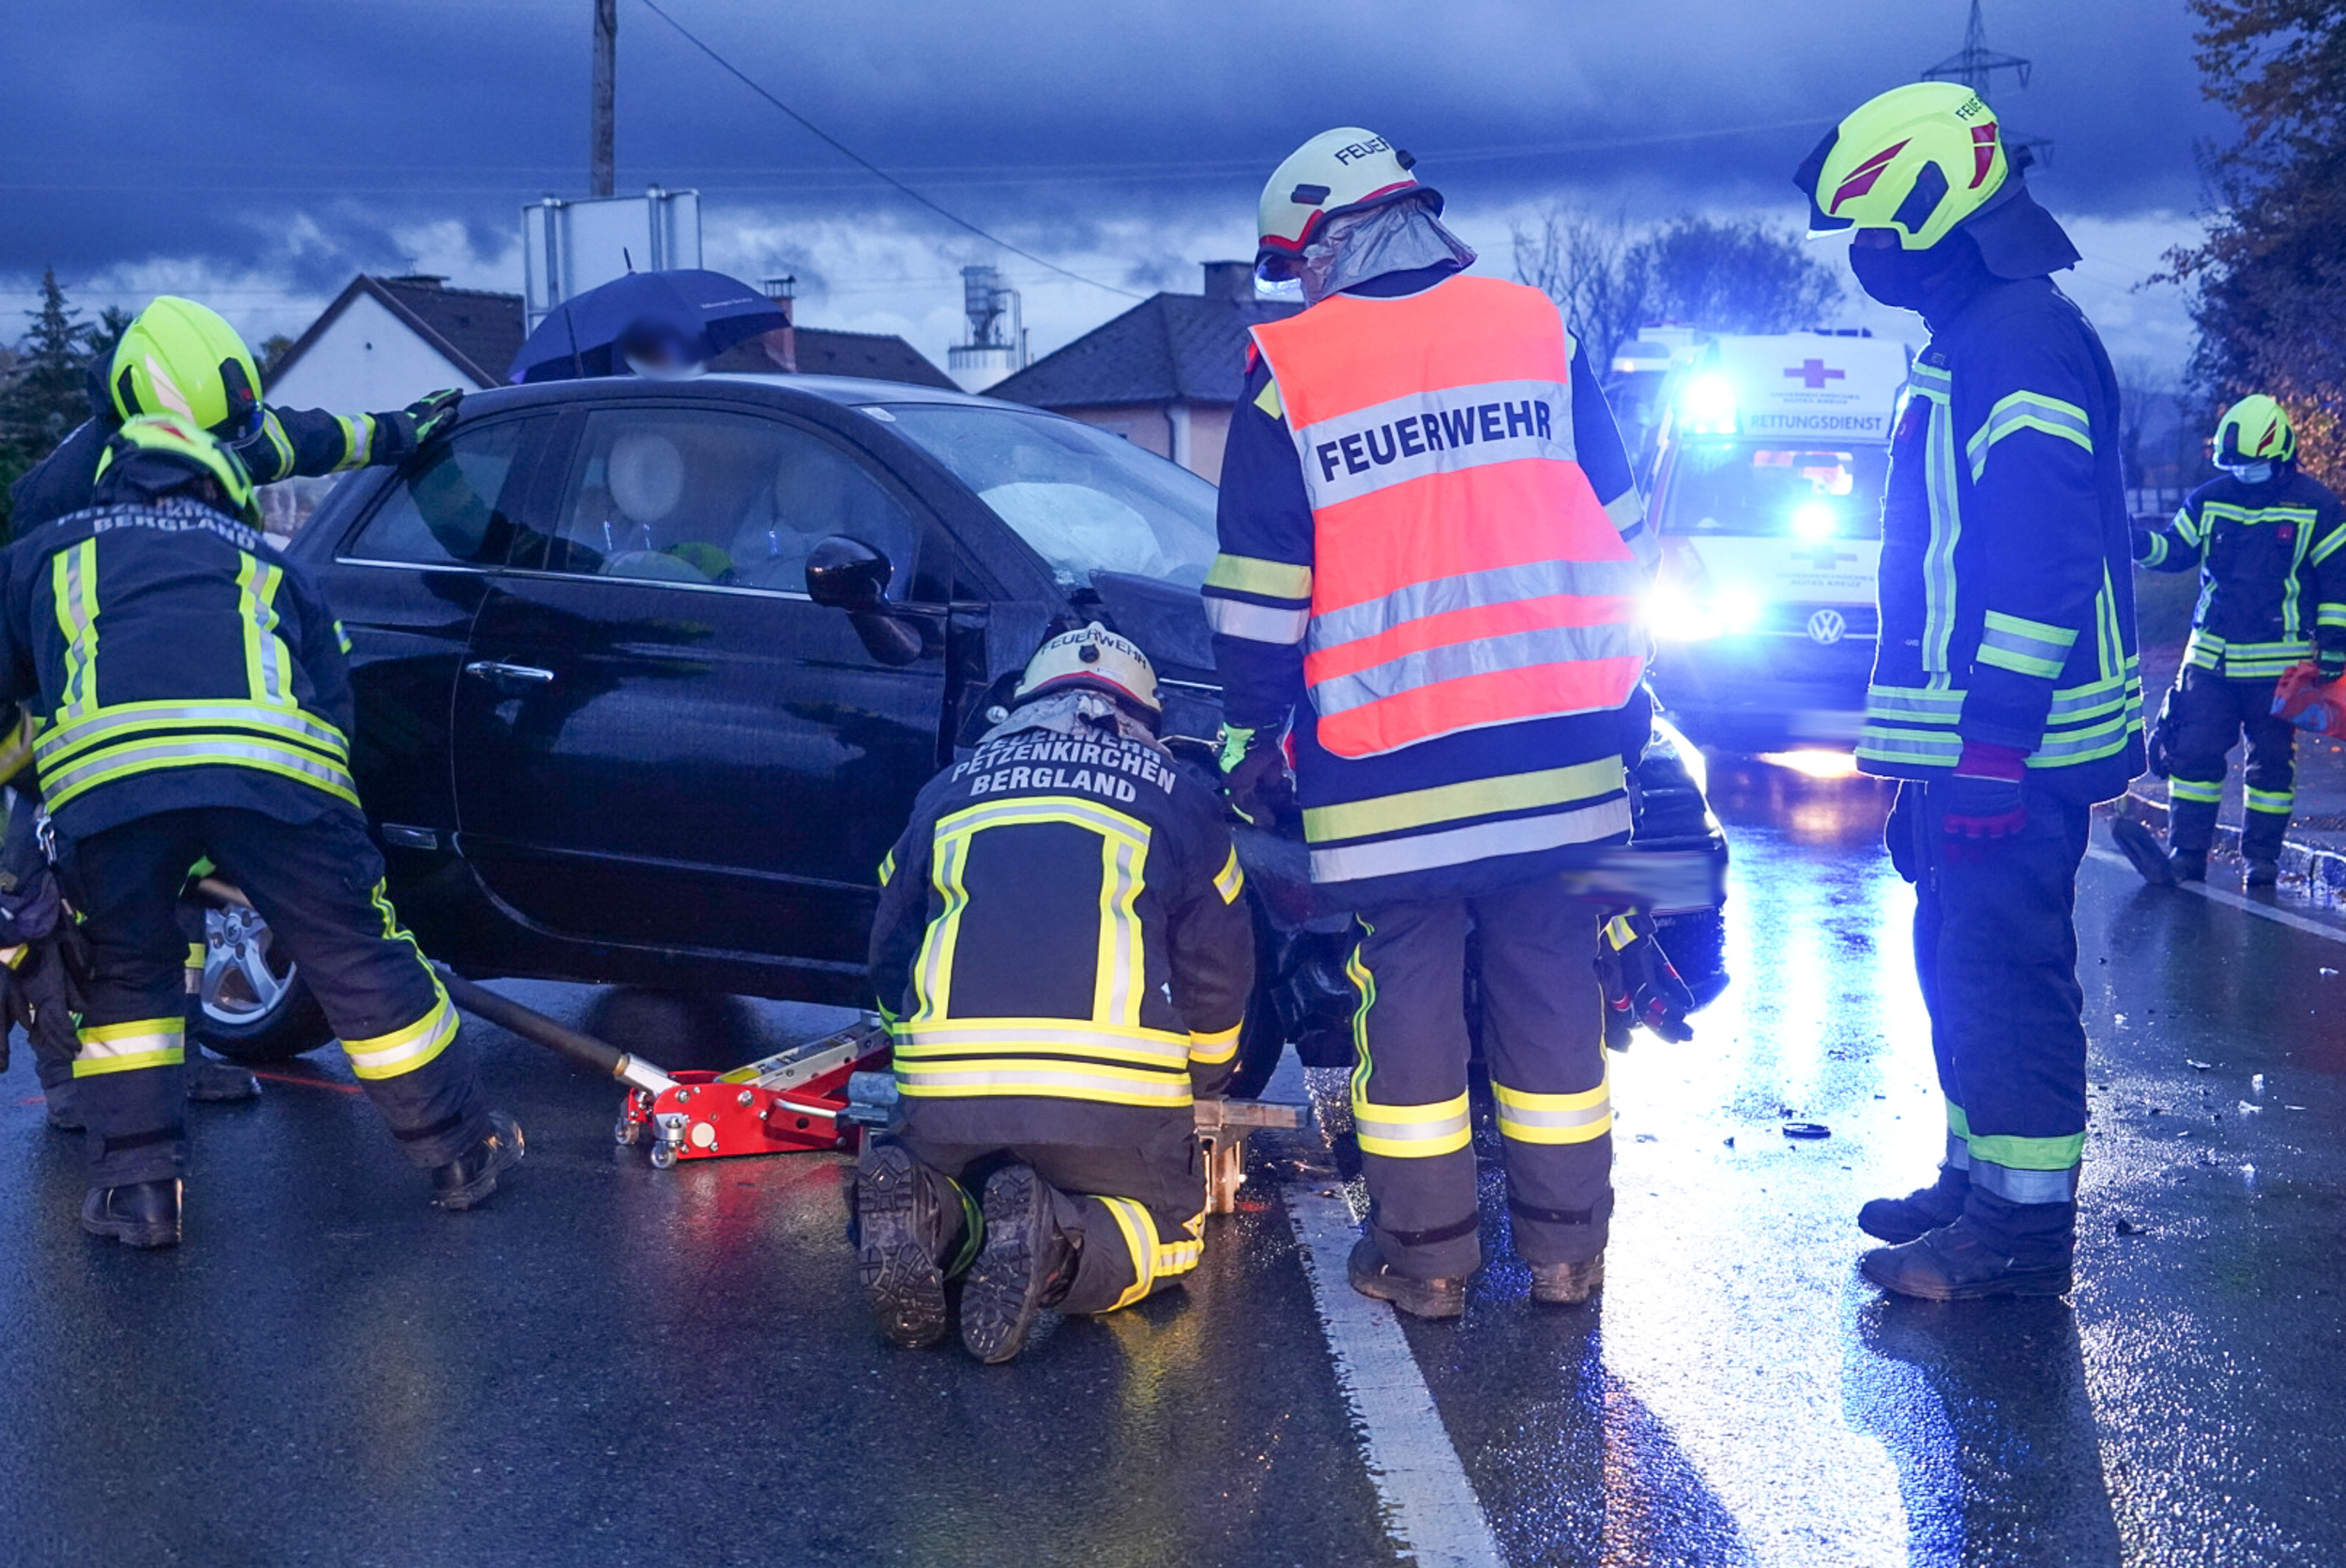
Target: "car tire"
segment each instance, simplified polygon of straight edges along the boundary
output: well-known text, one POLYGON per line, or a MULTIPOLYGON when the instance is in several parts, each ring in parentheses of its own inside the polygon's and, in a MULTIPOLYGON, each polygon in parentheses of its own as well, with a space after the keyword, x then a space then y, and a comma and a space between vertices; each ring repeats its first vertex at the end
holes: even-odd
POLYGON ((231 1060, 251 1066, 287 1062, 332 1041, 333 1030, 292 960, 276 953, 267 921, 247 906, 208 903, 202 907, 206 959, 196 1007, 190 1011, 194 1037, 200 1044, 231 1060))

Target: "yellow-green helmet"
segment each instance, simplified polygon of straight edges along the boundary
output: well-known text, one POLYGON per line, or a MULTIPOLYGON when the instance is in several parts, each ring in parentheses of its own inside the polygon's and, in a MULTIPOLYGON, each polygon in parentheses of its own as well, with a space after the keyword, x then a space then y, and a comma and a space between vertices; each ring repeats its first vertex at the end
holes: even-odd
POLYGON ((2242 399, 2225 411, 2218 422, 2213 441, 2216 464, 2228 467, 2293 461, 2296 446, 2293 429, 2283 407, 2269 395, 2256 394, 2242 399))
POLYGON ((138 415, 126 419, 100 454, 94 478, 93 497, 100 504, 137 503, 169 494, 197 477, 208 477, 218 484, 228 509, 255 528, 262 523, 256 490, 240 459, 217 438, 180 415, 138 415))
POLYGON ((260 413, 260 378, 256 364, 242 339, 219 314, 192 300, 165 295, 153 300, 127 327, 110 363, 108 385, 116 414, 125 421, 143 415, 174 414, 189 419, 206 431, 233 439, 249 433, 260 413))
POLYGON ((1809 157, 1794 178, 1811 198, 1810 235, 1816 236, 1857 227, 1896 231, 1902 250, 1925 250, 1936 245, 1963 220, 1981 210, 2003 189, 2010 171, 1996 115, 1972 88, 1955 83, 1927 83, 1906 84, 1878 95, 1844 118, 1809 157))

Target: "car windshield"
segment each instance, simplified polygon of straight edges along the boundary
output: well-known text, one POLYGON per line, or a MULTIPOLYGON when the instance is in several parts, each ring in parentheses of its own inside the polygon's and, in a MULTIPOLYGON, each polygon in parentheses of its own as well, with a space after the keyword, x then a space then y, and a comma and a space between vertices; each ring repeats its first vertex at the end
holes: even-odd
POLYGON ((1887 460, 1887 447, 1866 445, 1838 449, 1696 438, 1677 448, 1670 457, 1663 485, 1660 531, 1666 535, 1784 537, 1811 543, 1831 538, 1878 539, 1887 460))
POLYGON ((1191 586, 1201 586, 1216 551, 1215 490, 1207 481, 1104 431, 1066 419, 1006 407, 917 403, 885 409, 900 430, 950 468, 1049 564, 1059 583, 1085 586, 1094 571, 1132 573, 1191 586))

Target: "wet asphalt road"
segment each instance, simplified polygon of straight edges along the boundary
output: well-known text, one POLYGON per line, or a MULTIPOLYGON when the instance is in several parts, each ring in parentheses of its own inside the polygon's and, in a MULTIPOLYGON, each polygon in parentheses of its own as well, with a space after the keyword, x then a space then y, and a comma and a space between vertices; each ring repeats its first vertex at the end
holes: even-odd
MULTIPOLYGON (((0 1084, 0 1332, 13 1355, 0 1435, 0 1561, 11 1563, 790 1563, 1345 1564, 1402 1560, 1341 1388, 1281 1195, 1341 1189, 1274 1147, 1188 1289, 1107 1321, 1059 1323, 1010 1369, 885 1349, 865 1326, 844 1243, 835 1162, 816 1155, 690 1164, 662 1174, 608 1140, 612 1090, 529 1046, 475 1025, 494 1097, 522 1116, 531 1154, 518 1185, 475 1216, 435 1214, 337 1063, 297 1069, 255 1106, 197 1110, 188 1246, 159 1256, 88 1242, 71 1222, 82 1182, 73 1142, 44 1132, 25 1064, 0 1084)), ((2346 1321, 2338 1294, 2346 1086, 2346 945, 2198 897, 2149 892, 2120 864, 2087 862, 2080 921, 2095 1090, 2077 1293, 2070 1302, 1946 1306, 1884 1302, 1854 1273, 1856 1204, 1927 1176, 1942 1132, 1903 936, 1911 898, 1871 845, 1885 799, 1866 781, 1814 782, 1754 764, 1714 775, 1714 797, 1736 835, 1731 989, 1684 1046, 1640 1040, 1615 1066, 1620 1205, 1601 1309, 1535 1310, 1490 1201, 1486 1268, 1461 1325, 1409 1325, 1405 1344, 1506 1561, 1516 1564, 2314 1564, 2346 1561, 2346 1321), (1830 1140, 1788 1141, 1786 1119, 1827 1122, 1830 1140)), ((512 993, 674 1066, 726 1065, 829 1025, 823 1012, 517 985, 512 993)))

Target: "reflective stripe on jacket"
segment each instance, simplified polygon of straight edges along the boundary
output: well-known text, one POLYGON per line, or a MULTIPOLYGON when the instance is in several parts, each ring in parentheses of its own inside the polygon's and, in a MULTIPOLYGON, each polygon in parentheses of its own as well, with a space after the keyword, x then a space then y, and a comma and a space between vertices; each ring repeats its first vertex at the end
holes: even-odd
POLYGON ((2186 662, 2236 678, 2270 679, 2313 656, 2316 643, 2346 641, 2346 510, 2328 488, 2287 465, 2267 483, 2252 486, 2226 474, 2193 491, 2165 529, 2137 529, 2140 566, 2168 573, 2199 569, 2201 582, 2186 662))
POLYGON ((1253 974, 1253 930, 1235 852, 1216 799, 1159 749, 1107 733, 1080 738, 1035 729, 993 739, 924 788, 906 830, 882 865, 883 894, 871 942, 874 990, 893 1022, 895 1076, 906 1101, 1049 1102, 1187 1116, 1194 1090, 1214 1090, 1231 1073, 1253 974))
POLYGON ((1644 574, 1576 459, 1570 382, 1573 349, 1554 305, 1534 289, 1461 275, 1415 295, 1384 299, 1338 295, 1296 316, 1254 327, 1299 451, 1315 526, 1304 669, 1321 746, 1343 757, 1372 756, 1470 729, 1619 708, 1642 677, 1646 648, 1637 609, 1644 574))
POLYGON ((358 800, 349 769, 350 691, 339 628, 308 578, 242 523, 190 500, 173 498, 149 506, 96 509, 69 515, 22 540, 8 552, 0 635, 0 700, 33 699, 35 764, 45 802, 66 835, 79 838, 156 812, 207 805, 241 806, 298 822, 358 800))
POLYGON ((1967 740, 2018 748, 2039 782, 2081 800, 2113 797, 2143 765, 2141 703, 2131 574, 2130 523, 2124 503, 2116 381, 2093 327, 2048 279, 1990 282, 1938 327, 1913 370, 1911 394, 1894 435, 1880 571, 1881 638, 1857 757, 1867 772, 1921 779, 1953 769, 1967 740))

